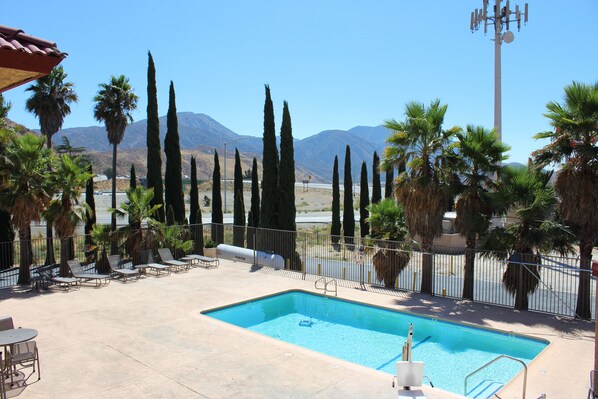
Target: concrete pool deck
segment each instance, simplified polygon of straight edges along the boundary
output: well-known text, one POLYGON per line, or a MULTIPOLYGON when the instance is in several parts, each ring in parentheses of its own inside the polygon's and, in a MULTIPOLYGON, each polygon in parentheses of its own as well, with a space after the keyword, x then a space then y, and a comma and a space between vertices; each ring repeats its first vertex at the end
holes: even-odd
MULTIPOLYGON (((253 271, 249 265, 222 260, 218 269, 195 268, 188 272, 159 278, 150 277, 125 284, 115 281, 99 289, 87 287, 65 293, 55 289, 41 292, 26 292, 18 288, 0 290, 0 315, 12 315, 16 326, 38 329, 42 380, 36 381, 37 375, 30 376, 26 387, 9 390, 8 397, 32 398, 217 398, 397 398, 396 390, 391 387, 392 376, 266 337, 201 315, 200 311, 290 289, 314 290, 314 279, 304 281, 291 272, 267 270, 253 271)), ((586 398, 589 386, 589 372, 593 367, 594 341, 594 324, 582 321, 418 294, 396 293, 384 296, 376 288, 366 291, 339 285, 339 297, 485 327, 515 332, 549 340, 552 344, 529 366, 526 398, 537 399, 543 392, 547 399, 586 398)), ((522 379, 520 375, 499 393, 502 399, 521 398, 522 379)), ((424 389, 430 398, 455 398, 459 397, 438 390, 424 389)))

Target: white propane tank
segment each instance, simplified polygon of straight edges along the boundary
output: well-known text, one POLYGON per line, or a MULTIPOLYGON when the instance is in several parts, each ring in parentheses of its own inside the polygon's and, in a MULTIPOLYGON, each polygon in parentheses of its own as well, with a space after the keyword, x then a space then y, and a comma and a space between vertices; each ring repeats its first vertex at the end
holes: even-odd
POLYGON ((216 248, 218 258, 249 263, 253 263, 255 258, 256 265, 271 267, 277 269, 283 269, 285 264, 284 260, 280 255, 267 253, 262 251, 255 251, 251 249, 224 244, 219 244, 216 248))

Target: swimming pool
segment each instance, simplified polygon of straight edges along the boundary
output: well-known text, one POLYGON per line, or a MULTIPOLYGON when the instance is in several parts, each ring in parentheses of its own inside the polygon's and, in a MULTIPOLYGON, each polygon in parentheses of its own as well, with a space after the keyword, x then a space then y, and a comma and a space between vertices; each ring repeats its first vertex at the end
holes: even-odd
MULTIPOLYGON (((528 363, 548 345, 547 341, 420 316, 365 304, 296 290, 292 290, 261 298, 201 312, 206 315, 277 339, 395 375, 396 361, 401 360, 402 347, 406 339, 410 322, 414 325, 413 347, 412 354, 413 360, 425 362, 425 373, 436 387, 463 395, 465 377, 474 370, 502 354, 514 357, 528 363)), ((521 370, 520 364, 505 359, 498 362, 468 380, 468 396, 476 398, 488 398, 521 370)))

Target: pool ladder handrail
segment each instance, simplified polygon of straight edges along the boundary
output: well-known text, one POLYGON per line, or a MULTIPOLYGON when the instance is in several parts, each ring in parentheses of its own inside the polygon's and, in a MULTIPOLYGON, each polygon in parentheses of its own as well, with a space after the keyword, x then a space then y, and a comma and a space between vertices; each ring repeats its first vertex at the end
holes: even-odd
POLYGON ((326 277, 322 277, 316 280, 314 285, 316 290, 323 290, 324 295, 327 295, 328 292, 333 292, 335 296, 338 296, 338 287, 336 279, 332 279, 328 280, 327 279, 326 277), (329 283, 334 285, 334 289, 329 289, 328 287, 329 283), (323 286, 318 286, 318 283, 322 281, 323 282, 323 286))
POLYGON ((501 355, 480 367, 471 373, 466 376, 464 382, 464 395, 467 395, 467 381, 469 378, 483 369, 489 366, 502 358, 510 359, 521 364, 524 368, 523 386, 522 399, 526 399, 526 392, 527 370, 527 366, 524 362, 519 359, 506 355, 501 355))

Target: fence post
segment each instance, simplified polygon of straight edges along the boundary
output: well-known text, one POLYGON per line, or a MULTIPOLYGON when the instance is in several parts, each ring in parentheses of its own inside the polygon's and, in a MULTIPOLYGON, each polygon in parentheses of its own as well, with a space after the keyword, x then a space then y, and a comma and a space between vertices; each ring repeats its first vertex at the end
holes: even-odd
POLYGON ((304 238, 305 236, 304 254, 304 258, 302 264, 301 262, 301 266, 303 275, 302 277, 304 281, 306 276, 306 271, 307 253, 307 243, 308 245, 307 233, 305 233, 304 238))

